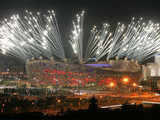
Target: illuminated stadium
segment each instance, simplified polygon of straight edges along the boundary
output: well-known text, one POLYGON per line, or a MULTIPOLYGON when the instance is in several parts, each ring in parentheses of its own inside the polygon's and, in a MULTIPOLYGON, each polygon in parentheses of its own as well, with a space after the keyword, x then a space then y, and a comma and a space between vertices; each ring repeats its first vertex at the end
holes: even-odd
POLYGON ((26 68, 31 84, 37 85, 37 87, 41 86, 48 87, 50 86, 59 88, 66 87, 74 88, 76 87, 84 89, 84 88, 97 90, 116 89, 117 89, 123 86, 123 82, 126 82, 129 86, 133 86, 138 85, 138 83, 141 77, 141 68, 139 64, 138 65, 135 61, 123 60, 114 60, 97 62, 90 64, 72 64, 60 62, 58 62, 51 60, 45 60, 39 59, 41 60, 33 60, 27 61, 26 66, 26 68))

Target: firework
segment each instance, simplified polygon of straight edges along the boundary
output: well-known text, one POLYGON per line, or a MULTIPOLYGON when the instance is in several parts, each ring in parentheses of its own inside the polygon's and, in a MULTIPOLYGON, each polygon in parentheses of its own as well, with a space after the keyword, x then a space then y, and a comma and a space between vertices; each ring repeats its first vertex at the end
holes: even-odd
POLYGON ((118 27, 115 32, 112 38, 113 41, 110 47, 110 50, 107 56, 109 58, 107 59, 112 58, 116 56, 119 58, 127 57, 128 58, 137 60, 141 62, 150 57, 160 49, 160 43, 159 45, 160 39, 159 33, 160 34, 159 28, 159 24, 156 24, 151 21, 147 22, 149 23, 144 23, 142 18, 136 20, 133 17, 131 22, 128 26, 124 26, 123 24, 118 24, 118 27))
POLYGON ((48 11, 47 15, 43 15, 39 12, 38 12, 34 14, 33 13, 26 10, 25 15, 21 16, 17 14, 16 15, 12 15, 10 19, 5 19, 2 23, 0 29, 0 44, 2 53, 5 54, 7 53, 21 58, 24 59, 35 57, 43 56, 49 58, 53 56, 54 55, 60 58, 64 59, 65 57, 64 49, 63 49, 60 32, 59 33, 59 28, 57 22, 54 11, 53 10, 49 11, 48 11))
MULTIPOLYGON (((125 58, 139 60, 137 61, 141 62, 153 56, 160 48, 160 31, 159 24, 156 24, 151 21, 146 22, 143 22, 143 18, 138 19, 132 18, 130 24, 126 25, 119 23, 117 25, 116 29, 112 30, 109 24, 105 23, 103 25, 101 29, 97 29, 95 25, 92 29, 89 36, 88 41, 87 47, 85 53, 85 57, 83 60, 87 61, 91 58, 96 58, 97 61, 101 59, 102 57, 107 56, 107 59, 116 58, 125 58)), ((76 43, 78 43, 76 46, 80 46, 78 41, 79 39, 75 39, 76 43)), ((79 36, 83 33, 80 33, 76 36, 79 36)))
MULTIPOLYGON (((91 58, 95 58, 97 61, 105 57, 107 59, 116 58, 125 58, 139 60, 137 61, 141 62, 153 56, 160 48, 160 29, 159 24, 151 22, 153 21, 144 22, 143 18, 138 19, 132 18, 131 22, 127 25, 121 24, 123 23, 118 23, 115 31, 108 23, 104 23, 100 29, 95 26, 94 25, 91 31, 87 43, 86 48, 84 48, 84 32, 84 11, 80 12, 82 13, 76 15, 76 17, 73 21, 73 26, 69 41, 68 42, 70 43, 74 53, 77 57, 80 63, 88 61, 91 58)), ((4 54, 10 54, 21 58, 25 60, 28 58, 35 57, 43 56, 49 58, 56 56, 64 60, 65 58, 65 54, 62 42, 58 24, 53 10, 49 11, 45 15, 39 12, 33 14, 33 13, 26 10, 25 14, 21 15, 15 14, 17 15, 12 15, 10 19, 4 19, 1 24, 0 29, 0 42, 1 52, 4 54)))
POLYGON ((82 11, 81 13, 76 15, 76 18, 73 22, 73 26, 72 35, 70 37, 70 41, 69 41, 75 54, 77 55, 79 61, 82 62, 83 60, 83 48, 84 50, 83 45, 83 32, 84 18, 84 13, 86 12, 82 11))
POLYGON ((96 59, 97 60, 98 60, 104 56, 107 52, 109 49, 108 50, 110 43, 111 45, 111 39, 110 39, 112 35, 113 34, 109 32, 109 26, 106 22, 102 27, 102 29, 100 30, 97 29, 95 25, 91 31, 90 36, 89 38, 87 47, 86 52, 85 58, 87 61, 87 59, 95 57, 96 59))

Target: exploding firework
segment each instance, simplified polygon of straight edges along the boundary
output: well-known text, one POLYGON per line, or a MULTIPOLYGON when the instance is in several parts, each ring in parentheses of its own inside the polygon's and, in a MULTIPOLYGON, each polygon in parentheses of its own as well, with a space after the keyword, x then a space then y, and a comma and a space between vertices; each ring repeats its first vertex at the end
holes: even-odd
MULTIPOLYGON (((131 22, 127 25, 122 24, 118 23, 115 30, 111 29, 112 27, 108 23, 104 23, 100 29, 94 26, 90 32, 86 48, 84 48, 84 32, 84 11, 80 12, 82 13, 76 15, 76 19, 73 20, 73 26, 69 41, 68 42, 70 43, 74 53, 77 57, 80 63, 88 61, 90 58, 94 58, 98 61, 102 58, 106 57, 106 59, 116 58, 125 58, 139 60, 137 61, 141 62, 153 56, 160 48, 160 29, 159 24, 153 23, 152 21, 144 22, 143 18, 138 19, 132 18, 131 22)), ((39 12, 34 13, 27 11, 22 15, 17 15, 19 14, 14 15, 9 19, 4 19, 1 24, 0 31, 0 42, 1 52, 4 54, 10 54, 21 58, 25 60, 28 58, 43 56, 47 58, 50 58, 56 55, 58 58, 65 59, 65 51, 63 47, 60 33, 58 24, 55 16, 55 12, 52 10, 47 12, 45 15, 39 12)))
MULTIPOLYGON (((118 24, 115 30, 112 30, 109 24, 105 23, 103 25, 101 29, 97 29, 96 25, 92 29, 89 36, 88 41, 87 47, 85 53, 85 57, 81 56, 81 61, 82 59, 85 61, 89 60, 91 58, 96 58, 96 60, 100 60, 102 57, 107 56, 107 59, 116 58, 114 57, 121 58, 125 58, 139 60, 137 61, 141 62, 153 56, 160 48, 160 29, 159 24, 156 24, 151 21, 146 22, 143 22, 143 18, 137 19, 137 20, 133 17, 130 23, 131 24, 126 25, 119 23, 118 24)), ((82 46, 81 43, 79 45, 79 41, 81 41, 81 39, 77 39, 80 37, 76 37, 76 39, 74 39, 74 34, 73 37, 74 42, 72 45, 74 51, 75 50, 73 46, 82 46)), ((81 36, 84 35, 80 32, 76 32, 75 36, 81 36)), ((77 50, 79 53, 75 53, 79 56, 79 54, 83 51, 77 50)), ((73 28, 76 28, 80 25, 78 24, 78 25, 73 28)), ((80 20, 77 16, 77 21, 80 20)), ((79 23, 84 23, 82 22, 79 21, 79 23)), ((74 47, 77 48, 79 47, 74 47)))
POLYGON ((143 18, 138 19, 140 20, 136 20, 133 17, 131 23, 127 26, 122 25, 124 24, 118 24, 118 27, 114 34, 112 38, 112 42, 113 41, 108 52, 108 58, 111 58, 116 56, 120 58, 125 57, 129 58, 130 59, 135 59, 141 62, 142 61, 150 57, 160 49, 160 43, 159 45, 160 39, 159 33, 160 34, 159 28, 159 24, 156 24, 151 21, 147 22, 149 23, 144 23, 143 20, 143 18))
POLYGON ((70 38, 70 41, 69 41, 75 54, 77 55, 79 61, 82 62, 83 60, 83 32, 84 18, 84 13, 86 12, 82 11, 81 13, 76 15, 76 18, 73 22, 73 29, 72 34, 70 38))
POLYGON ((90 36, 88 40, 88 43, 86 51, 85 59, 88 60, 90 58, 91 58, 95 57, 96 59, 97 60, 98 60, 104 56, 104 54, 105 56, 108 50, 109 50, 109 46, 111 43, 111 37, 112 33, 110 32, 109 31, 109 26, 106 22, 102 27, 102 29, 100 30, 97 29, 95 25, 91 31, 90 36))
POLYGON ((55 55, 56 56, 63 59, 65 58, 65 55, 64 50, 62 44, 61 37, 59 29, 55 15, 55 14, 54 10, 48 11, 47 15, 44 15, 39 12, 38 12, 34 14, 33 13, 26 10, 25 15, 21 16, 17 14, 16 15, 12 15, 10 19, 5 19, 2 23, 0 29, 0 44, 2 53, 5 54, 7 53, 21 58, 25 60, 27 58, 43 56, 49 58, 55 55))

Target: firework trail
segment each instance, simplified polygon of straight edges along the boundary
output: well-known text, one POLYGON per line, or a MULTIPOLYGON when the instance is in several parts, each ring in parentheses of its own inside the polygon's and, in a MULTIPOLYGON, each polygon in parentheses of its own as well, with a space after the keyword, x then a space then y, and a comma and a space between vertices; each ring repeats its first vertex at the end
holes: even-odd
POLYGON ((85 59, 93 58, 94 57, 98 60, 99 60, 106 55, 108 59, 118 57, 118 58, 122 58, 126 57, 129 59, 133 59, 137 60, 141 62, 153 56, 160 48, 160 29, 159 24, 156 24, 151 21, 146 22, 148 23, 143 22, 143 18, 141 18, 137 20, 134 19, 136 18, 132 18, 131 23, 126 26, 123 24, 119 23, 114 31, 111 30, 109 25, 107 23, 103 24, 102 28, 98 30, 95 25, 91 31, 90 36, 88 40, 88 45, 86 51, 85 59))
POLYGON ((64 59, 65 57, 64 49, 63 49, 60 32, 59 33, 59 28, 57 22, 54 11, 53 10, 49 11, 48 11, 47 15, 43 15, 39 12, 38 12, 34 14, 26 9, 25 14, 26 15, 21 16, 17 14, 16 15, 12 15, 10 19, 5 19, 2 23, 0 29, 0 44, 2 53, 5 54, 7 53, 15 56, 19 57, 24 60, 28 58, 35 57, 43 56, 49 58, 53 56, 54 55, 60 58, 64 59))
MULTIPOLYGON (((108 23, 104 23, 100 29, 95 26, 93 26, 88 39, 87 47, 84 49, 84 11, 80 12, 82 13, 76 15, 76 19, 73 20, 73 25, 72 32, 70 36, 69 42, 72 48, 80 63, 88 61, 90 58, 94 58, 98 61, 105 56, 107 60, 115 57, 133 59, 137 60, 141 62, 153 56, 160 48, 160 29, 159 24, 151 22, 153 21, 144 22, 143 18, 138 19, 132 18, 131 22, 127 25, 121 24, 123 23, 118 23, 116 29, 111 29, 112 27, 108 23)), ((60 33, 58 24, 53 9, 44 15, 39 12, 33 14, 32 12, 26 11, 24 15, 14 15, 9 19, 4 19, 1 24, 0 29, 0 42, 1 52, 4 54, 10 54, 21 58, 25 60, 28 58, 35 57, 43 56, 49 58, 56 56, 61 59, 65 59, 65 54, 64 49, 62 45, 61 35, 60 33)))
POLYGON ((109 26, 106 22, 105 25, 104 23, 101 30, 98 30, 95 25, 91 31, 88 41, 88 43, 86 51, 85 59, 87 60, 87 59, 95 57, 97 60, 97 61, 106 54, 110 44, 111 44, 111 39, 110 39, 112 35, 111 31, 110 33, 109 30, 109 26))
POLYGON ((75 54, 77 55, 79 61, 82 62, 83 60, 83 48, 84 50, 83 45, 83 34, 84 18, 84 13, 86 12, 82 11, 81 13, 76 15, 76 18, 73 22, 73 28, 72 33, 70 37, 70 40, 69 41, 75 54))

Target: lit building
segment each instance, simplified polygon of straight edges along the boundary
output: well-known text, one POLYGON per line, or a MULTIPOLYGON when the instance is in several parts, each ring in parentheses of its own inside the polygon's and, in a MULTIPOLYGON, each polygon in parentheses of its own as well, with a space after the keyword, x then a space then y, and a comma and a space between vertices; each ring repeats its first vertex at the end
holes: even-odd
POLYGON ((145 81, 147 78, 148 77, 158 77, 159 76, 160 78, 160 55, 159 54, 155 55, 154 59, 154 63, 147 63, 146 67, 144 64, 143 67, 143 74, 145 81))
POLYGON ((160 54, 156 54, 154 57, 154 62, 152 63, 147 63, 147 65, 143 65, 142 69, 143 73, 143 76, 145 85, 151 87, 152 89, 152 90, 156 91, 154 90, 160 89, 160 54))
POLYGON ((112 87, 112 88, 121 82, 124 77, 126 77, 130 79, 130 83, 128 84, 138 83, 142 76, 141 71, 141 66, 136 62, 132 60, 131 61, 126 59, 124 60, 117 60, 103 61, 97 62, 90 64, 72 64, 60 62, 57 62, 52 59, 50 60, 42 60, 44 59, 37 60, 31 59, 33 60, 28 60, 26 64, 26 70, 29 77, 30 82, 32 82, 32 84, 43 85, 47 86, 50 85, 63 87, 64 86, 74 87, 78 86, 83 87, 112 87))

